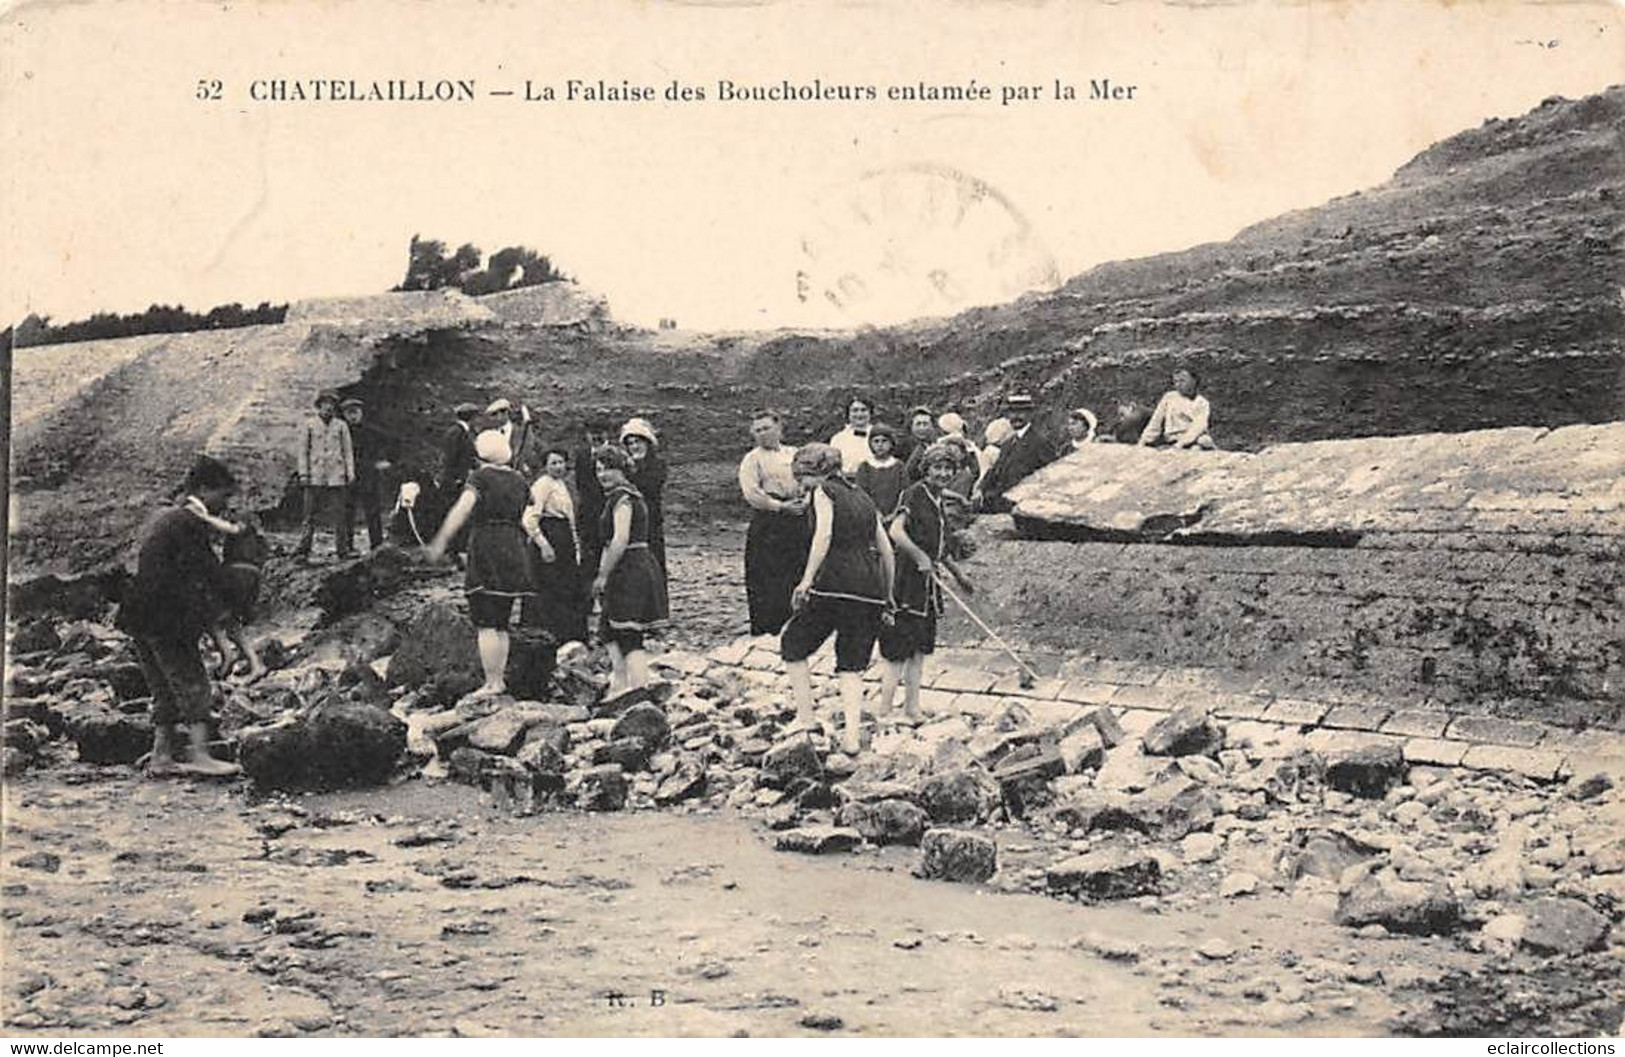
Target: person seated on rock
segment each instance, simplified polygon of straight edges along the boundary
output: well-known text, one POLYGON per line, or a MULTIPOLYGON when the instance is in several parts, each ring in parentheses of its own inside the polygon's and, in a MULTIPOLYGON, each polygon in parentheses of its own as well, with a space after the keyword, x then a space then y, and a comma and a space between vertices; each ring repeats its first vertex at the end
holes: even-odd
POLYGON ((868 439, 875 405, 867 396, 855 395, 849 401, 847 407, 847 425, 830 437, 828 443, 839 451, 842 457, 842 473, 850 480, 854 480, 858 468, 870 453, 868 439))
POLYGON ((135 575, 128 582, 114 623, 132 637, 135 654, 152 696, 153 745, 147 771, 155 776, 174 772, 222 777, 238 774, 236 765, 214 758, 209 751, 209 717, 214 696, 199 646, 230 589, 211 542, 212 528, 203 518, 222 508, 237 482, 225 464, 203 455, 192 468, 184 481, 185 501, 159 514, 142 532, 135 575), (186 726, 187 745, 177 759, 179 726, 186 726))
POLYGON ((1094 442, 1098 429, 1098 419, 1090 409, 1081 407, 1069 412, 1066 429, 1068 436, 1068 451, 1077 451, 1094 442))
POLYGON ((943 502, 948 485, 960 468, 961 452, 952 445, 941 441, 922 452, 921 461, 926 477, 908 487, 890 521, 889 538, 897 550, 892 591, 896 609, 891 623, 883 623, 879 633, 879 650, 885 663, 877 712, 882 716, 890 714, 899 680, 904 686, 903 724, 913 726, 923 721, 919 700, 925 660, 934 650, 938 617, 942 611, 942 590, 937 578, 939 569, 945 569, 964 582, 950 555, 948 524, 943 502))
POLYGON ((976 487, 976 504, 984 513, 1001 513, 1009 511, 1013 505, 1005 493, 1027 477, 1055 460, 1060 454, 1058 447, 1041 425, 1034 422, 1035 402, 1028 393, 1014 393, 1005 401, 1005 414, 1013 431, 1008 440, 1002 445, 997 459, 976 487))
POLYGON ((964 463, 950 488, 968 499, 972 493, 975 485, 991 462, 984 462, 983 453, 967 434, 967 425, 963 417, 951 410, 938 417, 937 424, 942 433, 942 440, 954 444, 970 457, 964 463))
POLYGON ((1210 407, 1207 398, 1198 394, 1198 380, 1188 368, 1174 371, 1172 378, 1174 388, 1163 394, 1139 438, 1140 446, 1156 447, 1165 446, 1180 449, 1196 447, 1212 450, 1216 447, 1209 433, 1210 407))
POLYGON ((1114 408, 1112 425, 1096 435, 1096 441, 1102 443, 1136 444, 1150 419, 1150 412, 1135 400, 1120 400, 1114 408))
POLYGON ((895 509, 905 483, 905 464, 895 457, 895 434, 891 427, 882 423, 871 426, 869 438, 870 455, 857 470, 856 484, 874 503, 877 509, 885 516, 895 509))
POLYGON ((630 455, 618 446, 604 446, 595 453, 595 469, 605 497, 599 532, 605 545, 591 590, 601 609, 599 635, 608 645, 613 669, 605 700, 643 690, 652 684, 644 636, 664 625, 669 615, 666 574, 652 552, 650 508, 631 480, 635 465, 630 455))
POLYGON ((509 629, 515 601, 534 594, 527 537, 520 521, 529 499, 529 488, 521 475, 510 466, 511 452, 506 439, 499 431, 487 430, 475 437, 475 452, 480 464, 468 477, 463 490, 426 550, 429 559, 438 563, 466 524, 472 525, 468 540, 465 586, 471 620, 477 632, 477 644, 485 682, 470 696, 480 699, 506 693, 506 671, 510 647, 509 629))
MULTIPOLYGON (((912 409, 909 414, 909 433, 905 463, 906 483, 911 484, 923 478, 923 471, 918 460, 923 454, 940 436, 934 412, 927 406, 921 405, 912 409)), ((882 514, 889 514, 890 510, 883 507, 882 514)))
POLYGON ((981 474, 985 475, 997 461, 1003 447, 1015 432, 1008 418, 1001 416, 988 423, 983 432, 983 442, 980 453, 981 474))
POLYGON ((797 711, 794 729, 811 729, 816 726, 808 660, 833 633, 836 637, 836 669, 845 720, 842 748, 849 753, 859 752, 863 673, 870 663, 884 613, 891 608, 894 557, 891 543, 872 500, 841 476, 842 454, 831 445, 813 444, 800 448, 793 461, 795 477, 812 500, 813 538, 805 569, 792 594, 793 614, 779 637, 781 657, 785 661, 797 711))

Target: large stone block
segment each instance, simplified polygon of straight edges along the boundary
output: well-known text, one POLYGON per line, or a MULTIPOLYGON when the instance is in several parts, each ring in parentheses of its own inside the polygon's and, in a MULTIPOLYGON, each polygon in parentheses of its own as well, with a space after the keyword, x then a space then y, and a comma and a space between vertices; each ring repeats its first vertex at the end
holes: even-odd
POLYGON ((947 829, 933 829, 926 831, 921 840, 921 859, 915 873, 922 878, 965 883, 981 883, 991 878, 997 870, 997 847, 994 841, 978 833, 947 829))
POLYGON ((238 759, 246 775, 261 787, 279 789, 334 788, 380 784, 390 777, 406 749, 407 725, 388 712, 372 706, 331 697, 294 722, 245 734, 239 742, 238 759))

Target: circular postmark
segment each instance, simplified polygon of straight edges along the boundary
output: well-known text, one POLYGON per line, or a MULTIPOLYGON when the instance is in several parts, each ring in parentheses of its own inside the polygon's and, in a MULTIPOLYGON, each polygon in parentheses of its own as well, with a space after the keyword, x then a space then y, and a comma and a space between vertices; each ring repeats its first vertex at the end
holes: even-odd
POLYGON ((801 261, 797 276, 797 296, 803 303, 824 302, 866 324, 890 323, 1014 299, 1025 293, 1057 286, 1060 278, 1055 261, 1023 215, 1006 196, 982 180, 945 165, 919 164, 866 171, 854 184, 824 198, 816 208, 814 224, 801 238, 801 261))

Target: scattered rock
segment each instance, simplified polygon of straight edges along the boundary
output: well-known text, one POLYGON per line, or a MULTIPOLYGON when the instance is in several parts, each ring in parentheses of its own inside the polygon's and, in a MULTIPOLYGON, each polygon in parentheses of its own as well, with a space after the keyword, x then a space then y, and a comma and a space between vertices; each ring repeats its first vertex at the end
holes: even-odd
POLYGON ((980 834, 950 829, 933 829, 926 831, 921 840, 922 857, 915 874, 922 878, 969 883, 981 883, 992 877, 997 869, 997 847, 994 841, 980 834))
POLYGON ((866 841, 879 845, 919 845, 929 820, 926 814, 919 806, 904 800, 890 799, 874 803, 852 802, 842 808, 839 820, 841 824, 856 829, 866 841))
POLYGON ((561 775, 566 771, 566 756, 570 747, 570 735, 563 726, 542 725, 533 727, 526 732, 524 741, 515 757, 521 765, 538 774, 561 775))
POLYGON ((1073 939, 1070 945, 1074 948, 1088 951, 1107 960, 1131 963, 1140 961, 1143 951, 1141 945, 1132 941, 1114 937, 1104 936, 1091 932, 1080 935, 1073 939))
POLYGON ((654 755, 666 746, 670 737, 670 724, 664 711, 660 706, 646 702, 633 705, 616 720, 609 736, 615 740, 630 738, 638 739, 643 745, 644 758, 654 755))
POLYGON ((1218 858, 1224 844, 1223 840, 1209 833, 1190 833, 1181 842, 1181 855, 1186 864, 1196 864, 1210 862, 1218 858))
POLYGON ((1571 799, 1582 801, 1596 799, 1615 787, 1611 777, 1606 772, 1597 772, 1583 779, 1576 776, 1570 783, 1567 794, 1571 799))
POLYGON ((60 856, 54 853, 43 851, 37 851, 20 857, 12 861, 14 866, 21 869, 29 869, 52 873, 58 872, 62 861, 60 856))
POLYGON ((654 795, 657 804, 664 806, 691 800, 704 795, 708 785, 708 774, 702 766, 692 764, 684 766, 661 781, 654 795))
POLYGON ((18 627, 9 644, 9 654, 13 657, 39 652, 54 651, 62 647, 62 639, 49 619, 33 619, 22 622, 18 627))
POLYGON ((1061 1005, 1054 996, 1031 987, 1006 987, 999 990, 999 1003, 1006 1008, 1037 1012, 1057 1012, 1061 1005))
POLYGON ((1107 746, 1097 728, 1091 724, 1068 735, 1059 743, 1059 753, 1068 774, 1077 774, 1097 769, 1104 763, 1107 746))
POLYGON ((1131 898, 1136 896, 1156 894, 1160 887, 1161 868, 1157 859, 1150 854, 1136 850, 1108 848, 1064 860, 1049 867, 1045 873, 1046 885, 1051 892, 1075 895, 1088 901, 1131 898))
POLYGON ((1034 745, 1024 745, 1006 756, 997 767, 994 777, 999 786, 1003 803, 1010 818, 1024 818, 1030 809, 1046 805, 1053 800, 1052 780, 1066 772, 1067 768, 1058 751, 1034 745))
POLYGON ((992 809, 993 797, 984 782, 972 771, 961 770, 931 776, 920 785, 918 795, 919 802, 933 822, 943 823, 983 822, 992 809))
POLYGON ((1284 874, 1293 879, 1309 876, 1338 881, 1349 868, 1369 861, 1381 854, 1381 849, 1360 840, 1340 829, 1297 829, 1289 839, 1289 847, 1283 858, 1284 874))
POLYGON ((844 1028, 844 1021, 840 1016, 830 1012, 816 1011, 809 1011, 800 1017, 798 1023, 801 1027, 821 1031, 836 1031, 844 1028))
POLYGON ((475 630, 469 620, 448 602, 432 602, 423 608, 401 634, 399 644, 390 658, 386 672, 388 684, 416 687, 432 680, 472 679, 474 687, 484 680, 478 657, 475 630))
POLYGON ((576 795, 576 803, 579 808, 591 811, 618 811, 625 807, 629 789, 628 779, 619 766, 612 763, 592 767, 582 775, 576 795))
POLYGON ((779 832, 775 842, 775 850, 817 855, 852 851, 862 840, 862 836, 856 829, 824 825, 798 828, 779 832))
POLYGON ((1521 940, 1526 949, 1541 955, 1576 955, 1601 948, 1610 931, 1610 923, 1605 916, 1579 900, 1568 898, 1542 898, 1530 902, 1523 907, 1528 923, 1521 940))
POLYGON ((772 745, 763 759, 762 768, 765 774, 781 784, 797 778, 820 779, 823 775, 824 769, 811 738, 803 734, 797 734, 772 745))
POLYGON ((107 711, 94 712, 75 718, 68 731, 74 741, 81 761, 98 764, 132 764, 149 751, 153 740, 153 727, 147 716, 107 711))
POLYGON ((1227 875, 1221 880, 1218 891, 1220 896, 1224 898, 1233 898, 1253 894, 1257 889, 1260 882, 1256 875, 1245 872, 1235 872, 1227 875))
POLYGON ((1197 953, 1207 960, 1226 961, 1234 957, 1237 951, 1234 945, 1219 937, 1211 937, 1203 942, 1197 949, 1197 953))
POLYGON ((1224 731, 1214 723, 1206 709, 1194 704, 1182 707, 1157 722, 1143 735, 1142 744, 1145 754, 1154 756, 1215 755, 1224 747, 1224 731))
POLYGON ((239 738, 238 759, 246 775, 262 788, 284 789, 337 788, 380 784, 389 778, 406 749, 406 723, 380 708, 331 696, 305 715, 274 727, 245 731, 239 738))
POLYGON ((611 763, 620 766, 625 772, 643 771, 648 766, 648 753, 647 744, 639 737, 623 737, 597 746, 592 753, 592 762, 596 765, 611 763))
POLYGON ((500 768, 502 758, 466 745, 453 750, 447 760, 448 775, 452 781, 484 788, 489 785, 491 778, 500 768))
POLYGON ((1137 792, 1150 788, 1165 777, 1168 767, 1166 760, 1148 757, 1143 752, 1139 743, 1125 742, 1107 751, 1105 758, 1095 777, 1095 788, 1108 791, 1137 792))
POLYGON ((1095 728, 1101 739, 1103 746, 1108 750, 1117 746, 1127 740, 1127 735, 1113 711, 1109 707, 1100 706, 1088 713, 1086 718, 1095 728))
POLYGON ((1354 928, 1377 924, 1392 932, 1416 935, 1448 934, 1460 927, 1462 909, 1459 900, 1443 885, 1403 881, 1390 872, 1382 871, 1366 877, 1341 897, 1335 916, 1336 923, 1354 928))
POLYGON ((1332 789, 1361 798, 1380 799, 1395 787, 1404 783, 1407 767, 1401 749, 1397 744, 1386 743, 1362 747, 1330 759, 1326 768, 1326 784, 1332 789))
POLYGON ((1529 920, 1523 914, 1505 913, 1492 918, 1479 930, 1478 939, 1485 951, 1493 955, 1506 956, 1510 955, 1518 949, 1528 928, 1529 920))

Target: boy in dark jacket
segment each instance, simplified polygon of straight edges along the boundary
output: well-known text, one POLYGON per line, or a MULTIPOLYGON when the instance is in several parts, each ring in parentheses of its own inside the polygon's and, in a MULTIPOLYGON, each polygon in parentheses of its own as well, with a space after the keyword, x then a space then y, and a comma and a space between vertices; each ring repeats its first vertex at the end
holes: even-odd
POLYGON ((128 583, 116 625, 132 636, 138 660, 152 694, 153 747, 148 769, 152 774, 183 773, 223 777, 238 774, 237 766, 211 757, 208 750, 208 722, 213 693, 198 643, 210 631, 230 592, 223 568, 211 545, 211 525, 197 513, 220 509, 237 484, 223 463, 201 456, 185 479, 186 501, 159 514, 143 532, 135 577, 128 583), (189 742, 177 758, 179 726, 185 725, 189 742))

